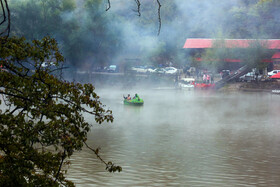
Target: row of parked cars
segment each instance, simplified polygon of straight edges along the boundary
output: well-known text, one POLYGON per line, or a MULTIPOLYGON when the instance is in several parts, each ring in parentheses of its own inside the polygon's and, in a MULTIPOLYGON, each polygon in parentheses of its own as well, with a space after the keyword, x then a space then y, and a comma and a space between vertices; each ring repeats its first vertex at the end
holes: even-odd
POLYGON ((260 81, 262 77, 262 75, 258 74, 257 74, 254 72, 250 72, 246 73, 246 74, 239 77, 239 81, 243 81, 248 82, 256 80, 260 81))
MULTIPOLYGON (((137 73, 151 73, 168 74, 176 74, 180 71, 178 69, 174 67, 156 68, 149 66, 137 66, 130 68, 131 71, 137 73)), ((115 65, 111 65, 107 67, 98 67, 94 70, 97 72, 109 72, 113 73, 115 72, 119 72, 118 66, 115 65)))
POLYGON ((111 65, 104 67, 100 66, 95 68, 94 71, 97 72, 105 72, 114 73, 119 72, 119 69, 117 65, 111 65))
POLYGON ((131 68, 131 71, 138 73, 150 73, 167 74, 174 75, 178 73, 180 71, 177 68, 173 67, 157 68, 155 68, 147 66, 136 66, 131 68))
MULTIPOLYGON (((263 77, 264 76, 258 73, 255 72, 257 71, 252 71, 247 73, 246 74, 241 76, 240 78, 239 76, 239 81, 243 81, 248 82, 256 80, 258 80, 258 81, 262 79, 263 77)), ((267 73, 268 77, 270 77, 280 72, 280 70, 274 70, 267 73)))
MULTIPOLYGON (((245 74, 241 76, 236 78, 236 81, 243 82, 248 82, 256 80, 261 80, 262 76, 262 75, 259 74, 255 68, 253 69, 251 70, 253 71, 248 72, 245 74)), ((226 78, 227 76, 231 75, 235 76, 234 75, 244 72, 245 70, 246 72, 247 66, 244 66, 235 71, 226 70, 222 70, 221 74, 222 78, 226 78)))
MULTIPOLYGON (((254 72, 248 72, 248 73, 244 75, 239 78, 240 81, 244 81, 249 82, 254 80, 258 80, 258 81, 262 79, 263 75, 257 74, 255 73, 257 72, 252 71, 254 72)), ((270 77, 280 72, 280 70, 275 70, 268 72, 268 77, 270 77)))

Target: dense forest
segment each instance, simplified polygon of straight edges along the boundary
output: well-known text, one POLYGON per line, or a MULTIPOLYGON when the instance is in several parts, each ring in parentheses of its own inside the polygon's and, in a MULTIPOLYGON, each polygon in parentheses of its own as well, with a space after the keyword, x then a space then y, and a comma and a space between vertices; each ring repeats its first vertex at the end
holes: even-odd
POLYGON ((160 11, 161 27, 160 34, 157 35, 159 25, 158 6, 157 1, 140 1, 139 12, 136 1, 111 1, 110 8, 107 12, 108 1, 100 0, 85 0, 81 1, 75 0, 11 0, 10 3, 12 25, 11 30, 12 35, 23 36, 29 40, 36 39, 40 39, 47 34, 53 37, 59 42, 63 54, 66 58, 66 63, 71 66, 77 68, 92 68, 95 66, 106 65, 119 62, 126 58, 140 58, 143 64, 154 64, 165 63, 171 61, 175 64, 180 65, 186 63, 186 55, 182 47, 186 38, 214 38, 221 35, 225 38, 254 39, 272 39, 279 38, 280 21, 278 8, 280 7, 280 2, 276 0, 247 0, 227 1, 223 2, 216 0, 205 0, 197 1, 193 0, 183 1, 176 0, 172 1, 164 0, 160 1, 161 5, 160 11))

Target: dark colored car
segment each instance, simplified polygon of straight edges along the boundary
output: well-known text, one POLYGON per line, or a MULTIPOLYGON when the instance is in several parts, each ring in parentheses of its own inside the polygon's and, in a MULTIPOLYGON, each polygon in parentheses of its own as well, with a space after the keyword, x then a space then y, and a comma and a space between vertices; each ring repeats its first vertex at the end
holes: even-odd
POLYGON ((113 73, 118 71, 117 68, 117 66, 115 65, 110 65, 107 70, 109 72, 113 73))
POLYGON ((224 78, 230 75, 230 70, 222 70, 221 73, 222 78, 224 78))

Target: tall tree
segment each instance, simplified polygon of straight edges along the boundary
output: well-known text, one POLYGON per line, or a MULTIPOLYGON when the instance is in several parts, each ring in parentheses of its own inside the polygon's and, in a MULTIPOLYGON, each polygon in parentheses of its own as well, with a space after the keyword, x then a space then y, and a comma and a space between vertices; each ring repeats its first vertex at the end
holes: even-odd
MULTIPOLYGON (((58 49, 56 41, 47 36, 41 40, 34 40, 32 44, 27 42, 22 38, 16 38, 12 37, 0 43, 0 64, 5 70, 0 71, 0 93, 1 97, 0 102, 1 107, 0 114, 0 186, 56 186, 60 185, 73 186, 72 182, 65 179, 64 175, 69 164, 68 158, 77 150, 81 150, 84 144, 88 147, 86 143, 88 133, 93 123, 85 120, 83 114, 87 113, 99 124, 105 121, 112 122, 113 120, 112 111, 106 110, 104 105, 100 102, 99 97, 94 91, 94 87, 90 84, 83 85, 71 82, 67 82, 59 78, 59 74, 54 73, 62 69, 61 65, 64 59, 58 49)), ((111 172, 117 171, 121 171, 121 167, 115 165, 111 162, 106 162, 99 156, 98 149, 94 149, 90 148, 105 165, 107 170, 111 172)))
POLYGON ((68 62, 75 66, 82 66, 86 64, 96 64, 112 60, 112 56, 120 49, 121 34, 118 31, 118 26, 111 21, 109 13, 108 15, 103 8, 106 2, 100 0, 96 1, 87 0, 76 4, 76 1, 72 0, 41 0, 37 1, 33 0, 20 1, 16 0, 12 0, 10 5, 13 9, 12 20, 13 21, 12 34, 25 37, 29 40, 35 39, 39 39, 47 35, 54 37, 60 42, 61 49, 68 62))

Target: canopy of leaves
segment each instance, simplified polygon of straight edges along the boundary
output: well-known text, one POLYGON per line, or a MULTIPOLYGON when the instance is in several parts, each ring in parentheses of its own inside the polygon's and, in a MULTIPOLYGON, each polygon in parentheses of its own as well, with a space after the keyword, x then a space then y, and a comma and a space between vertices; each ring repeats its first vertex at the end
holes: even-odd
MULTIPOLYGON (((14 38, 1 39, 0 52, 0 63, 1 67, 0 76, 0 102, 1 106, 0 115, 0 186, 25 186, 29 185, 36 186, 56 186, 61 185, 72 186, 71 182, 65 179, 64 174, 69 163, 67 160, 76 150, 81 150, 87 138, 87 134, 90 130, 91 125, 95 123, 112 122, 113 120, 112 111, 103 109, 105 106, 100 102, 99 97, 95 92, 95 88, 90 84, 82 84, 64 81, 59 78, 59 70, 61 70, 64 59, 58 49, 57 42, 49 37, 46 37, 41 40, 35 40, 31 43, 26 42, 25 38, 14 38), (89 122, 84 119, 83 114, 90 114, 93 119, 89 122)), ((105 163, 109 171, 121 171, 120 167, 115 165, 110 162, 106 163, 102 160, 105 163)), ((93 150, 95 154, 99 157, 98 150, 93 150)))
POLYGON ((74 0, 28 0, 24 1, 12 0, 9 5, 13 11, 11 16, 12 22, 11 33, 15 36, 24 36, 27 40, 40 39, 45 36, 48 35, 55 38, 59 41, 61 49, 68 62, 75 66, 82 66, 89 61, 94 64, 99 65, 107 61, 115 54, 120 47, 121 40, 117 40, 119 33, 117 27, 111 26, 115 29, 110 29, 110 25, 115 24, 111 20, 110 15, 106 13, 103 7, 105 2, 101 0, 96 1, 88 0, 78 2, 74 0))

